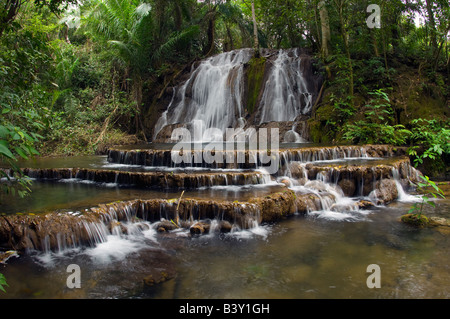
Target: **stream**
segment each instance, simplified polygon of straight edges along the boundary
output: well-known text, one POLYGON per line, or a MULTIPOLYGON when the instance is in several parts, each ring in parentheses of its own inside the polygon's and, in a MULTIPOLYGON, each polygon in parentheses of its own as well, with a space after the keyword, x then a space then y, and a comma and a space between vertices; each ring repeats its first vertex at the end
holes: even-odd
MULTIPOLYGON (((167 232, 158 232, 157 227, 158 221, 142 221, 138 224, 127 224, 128 229, 126 233, 117 230, 107 233, 92 247, 64 247, 60 250, 32 251, 12 257, 0 268, 8 283, 7 293, 0 293, 0 299, 73 299, 77 298, 100 299, 106 298, 199 299, 256 298, 262 299, 407 298, 435 298, 446 299, 450 297, 450 232, 448 227, 418 229, 402 223, 398 220, 418 199, 415 194, 402 193, 396 201, 386 205, 376 205, 369 209, 338 211, 329 210, 311 211, 306 214, 295 214, 276 222, 258 223, 246 229, 235 227, 228 233, 213 231, 201 236, 192 236, 188 229, 180 228, 167 232), (381 288, 368 288, 366 281, 370 274, 366 268, 372 264, 379 265, 381 272, 381 288), (81 272, 81 288, 68 288, 67 281, 69 276, 68 265, 78 265, 81 272)), ((179 198, 181 190, 158 190, 111 183, 102 183, 72 178, 68 180, 34 180, 30 197, 19 199, 6 198, 1 207, 2 214, 41 214, 46 212, 75 211, 105 203, 136 199, 179 198)), ((224 185, 185 190, 184 197, 232 201, 243 201, 272 193, 285 186, 273 181, 265 184, 249 185, 224 185)), ((40 159, 25 163, 26 167, 66 168, 70 167, 111 168, 112 164, 105 155, 65 159, 40 159)), ((442 185, 448 199, 436 200, 436 208, 426 208, 427 216, 450 218, 450 186, 442 185)), ((153 168, 136 165, 129 166, 122 164, 123 170, 148 171, 153 168)), ((342 197, 344 201, 357 200, 353 197, 342 197)), ((371 159, 363 158, 361 163, 366 165, 371 159)), ((331 162, 321 162, 325 167, 331 162)), ((302 186, 290 186, 294 190, 302 186)))

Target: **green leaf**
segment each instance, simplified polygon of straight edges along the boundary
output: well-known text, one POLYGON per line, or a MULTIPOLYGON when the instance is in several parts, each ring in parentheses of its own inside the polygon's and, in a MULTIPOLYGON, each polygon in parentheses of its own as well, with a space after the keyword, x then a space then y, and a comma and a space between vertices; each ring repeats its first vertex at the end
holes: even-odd
POLYGON ((27 147, 26 145, 27 148, 30 153, 30 154, 39 155, 41 154, 33 147, 28 145, 27 147))
POLYGON ((26 160, 27 158, 28 160, 28 157, 26 153, 19 147, 15 146, 17 147, 14 147, 14 149, 20 157, 21 157, 26 160))
POLYGON ((1 125, 0 126, 0 139, 6 139, 7 137, 10 133, 10 132, 5 126, 1 125))
POLYGON ((3 274, 0 273, 0 290, 6 293, 6 291, 3 286, 5 286, 9 287, 3 274))
POLYGON ((13 155, 8 146, 10 145, 5 141, 4 140, 0 140, 0 154, 6 156, 6 157, 11 159, 15 159, 14 155, 13 155))

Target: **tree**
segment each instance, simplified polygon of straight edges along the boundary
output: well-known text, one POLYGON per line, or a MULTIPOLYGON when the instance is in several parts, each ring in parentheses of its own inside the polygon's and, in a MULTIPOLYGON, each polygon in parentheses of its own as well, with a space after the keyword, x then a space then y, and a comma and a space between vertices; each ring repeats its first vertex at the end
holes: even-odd
MULTIPOLYGON (((146 75, 151 71, 157 69, 161 62, 174 48, 181 44, 187 45, 198 34, 199 30, 197 26, 190 26, 181 31, 174 31, 167 38, 163 31, 165 15, 165 9, 160 0, 156 1, 154 10, 150 4, 140 0, 128 1, 104 0, 105 1, 96 0, 93 9, 89 14, 85 22, 85 26, 90 33, 106 46, 106 50, 122 69, 122 80, 123 88, 129 92, 135 104, 135 125, 136 133, 141 135, 147 141, 141 117, 143 94, 143 87, 146 75)), ((176 0, 171 3, 178 3, 176 0)))
POLYGON ((260 57, 260 53, 258 35, 258 30, 256 18, 255 5, 255 1, 253 0, 251 2, 252 13, 253 29, 253 39, 254 45, 255 57, 258 58, 260 57))
POLYGON ((348 0, 333 0, 334 7, 337 12, 339 20, 339 24, 340 34, 342 38, 343 43, 348 65, 349 78, 348 81, 348 93, 350 97, 354 97, 354 75, 351 55, 350 53, 349 34, 347 30, 345 17, 349 16, 346 11, 347 6, 349 5, 348 0))
POLYGON ((23 196, 30 192, 30 181, 22 172, 17 163, 18 159, 27 159, 32 156, 39 154, 35 147, 42 138, 42 132, 45 128, 44 118, 48 115, 48 97, 46 88, 51 82, 51 48, 47 42, 48 33, 52 31, 55 26, 48 21, 39 14, 33 13, 32 17, 24 13, 24 17, 21 25, 17 24, 17 31, 5 30, 0 42, 0 104, 1 108, 0 117, 0 161, 4 162, 11 169, 13 180, 5 171, 0 171, 1 180, 0 184, 1 188, 0 195, 4 193, 23 196))
POLYGON ((329 47, 331 39, 331 34, 329 20, 328 12, 325 1, 321 0, 318 5, 320 14, 321 34, 322 35, 321 40, 321 47, 322 55, 325 59, 329 54, 329 47))
POLYGON ((433 49, 433 53, 436 53, 437 49, 437 43, 436 28, 436 24, 433 10, 434 2, 433 0, 426 0, 426 9, 428 17, 429 24, 430 26, 430 39, 431 45, 433 49))
MULTIPOLYGON (((3 4, 4 5, 0 5, 0 38, 4 31, 11 26, 12 23, 23 6, 27 5, 28 0, 5 0, 3 4)), ((47 7, 51 12, 55 13, 59 13, 63 11, 70 3, 76 3, 78 0, 34 0, 34 3, 38 9, 40 8, 47 7)))

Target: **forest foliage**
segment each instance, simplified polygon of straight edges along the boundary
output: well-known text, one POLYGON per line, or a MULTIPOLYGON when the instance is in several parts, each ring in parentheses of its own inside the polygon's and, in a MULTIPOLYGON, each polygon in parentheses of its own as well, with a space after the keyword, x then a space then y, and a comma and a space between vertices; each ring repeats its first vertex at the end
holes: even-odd
MULTIPOLYGON (((148 139, 144 118, 146 114, 145 95, 163 90, 179 71, 192 62, 220 52, 247 47, 278 49, 296 47, 309 48, 325 78, 325 93, 314 111, 310 125, 315 142, 386 143, 411 146, 410 153, 420 165, 427 159, 440 160, 440 167, 448 165, 449 135, 448 113, 436 111, 428 117, 416 116, 427 112, 410 113, 407 105, 399 104, 397 81, 405 70, 418 74, 418 83, 411 83, 419 95, 437 96, 448 107, 450 66, 449 59, 450 6, 447 0, 364 0, 360 1, 338 0, 130 0, 126 1, 116 0, 5 0, 0 6, 0 156, 21 176, 15 160, 36 155, 68 155, 94 153, 106 145, 148 139), (370 4, 377 4, 381 10, 381 28, 369 28, 366 22, 371 13, 366 10, 370 4)), ((25 181, 21 191, 28 187, 25 181)))

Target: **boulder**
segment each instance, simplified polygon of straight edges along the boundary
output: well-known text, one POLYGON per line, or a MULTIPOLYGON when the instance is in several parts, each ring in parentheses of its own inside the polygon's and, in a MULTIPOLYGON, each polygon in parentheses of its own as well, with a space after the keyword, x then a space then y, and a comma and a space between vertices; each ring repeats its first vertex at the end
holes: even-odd
POLYGON ((413 226, 420 227, 420 228, 425 227, 429 225, 429 220, 425 215, 421 215, 408 213, 402 216, 401 217, 401 221, 405 223, 413 226))
POLYGON ((227 233, 231 232, 233 225, 228 221, 223 220, 219 222, 219 229, 221 233, 227 233))
POLYGON ((198 222, 196 223, 190 227, 190 233, 193 235, 200 235, 208 233, 210 229, 210 224, 203 222, 198 222))
POLYGON ((450 227, 450 220, 445 218, 439 217, 434 217, 434 216, 429 218, 429 225, 432 226, 441 226, 450 227))
POLYGON ((338 182, 338 185, 342 190, 345 196, 350 197, 354 196, 356 189, 355 181, 352 179, 343 179, 338 182))
POLYGON ((397 185, 394 179, 384 179, 382 180, 377 182, 374 189, 369 196, 370 197, 379 205, 384 205, 389 203, 397 199, 399 194, 398 193, 397 185))
POLYGON ((361 209, 368 209, 373 207, 376 205, 372 202, 367 200, 361 200, 356 203, 356 205, 361 209))
POLYGON ((178 226, 173 223, 172 222, 167 220, 163 220, 157 224, 156 228, 158 232, 165 232, 173 230, 178 228, 178 226))

